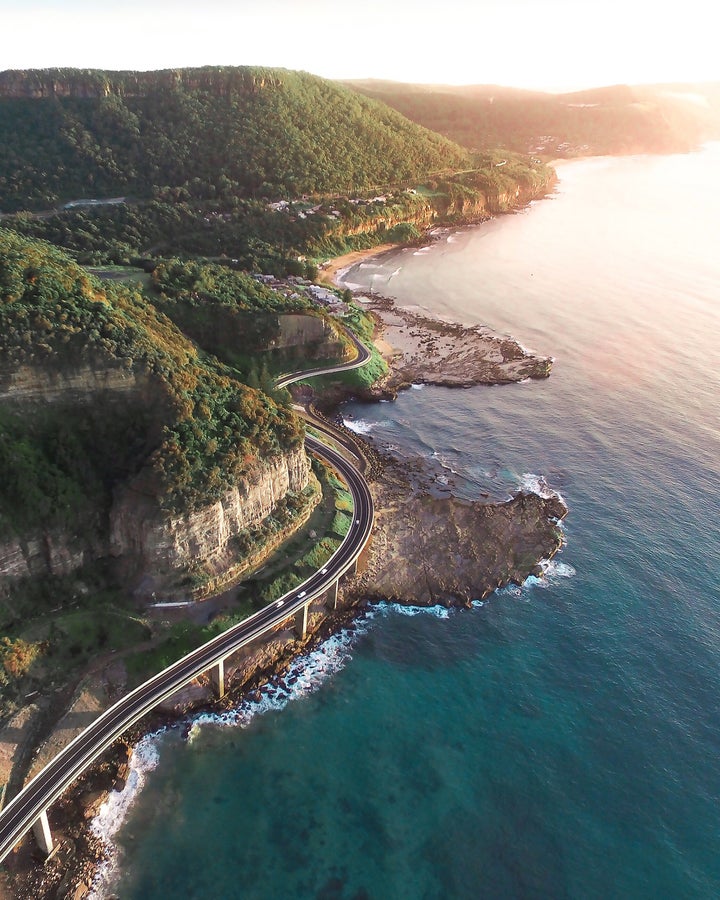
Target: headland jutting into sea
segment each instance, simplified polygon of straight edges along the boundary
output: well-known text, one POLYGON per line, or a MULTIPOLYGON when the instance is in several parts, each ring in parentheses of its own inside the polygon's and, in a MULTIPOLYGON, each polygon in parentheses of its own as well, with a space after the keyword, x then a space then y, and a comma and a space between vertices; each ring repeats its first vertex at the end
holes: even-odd
MULTIPOLYGON (((456 499, 429 466, 409 470, 366 444, 360 451, 366 459, 377 511, 373 542, 359 574, 341 587, 339 608, 331 614, 322 607, 310 615, 308 631, 300 640, 287 632, 271 635, 226 662, 225 677, 228 688, 219 708, 229 709, 248 697, 258 699, 263 685, 279 683, 293 660, 353 620, 369 601, 391 599, 414 605, 467 605, 507 583, 521 583, 529 574, 542 575, 543 563, 555 554, 564 541, 558 523, 568 511, 558 496, 520 492, 507 503, 456 499), (455 563, 451 570, 446 565, 447 547, 455 547, 455 563), (423 559, 422 580, 413 560, 423 559)), ((374 297, 371 307, 378 323, 377 345, 392 367, 386 380, 368 393, 366 399, 390 398, 413 382, 461 386, 508 383, 549 376, 551 361, 528 352, 510 338, 498 336, 486 328, 464 328, 396 308, 391 300, 374 297)), ((26 867, 28 896, 51 896, 60 878, 75 885, 90 884, 110 849, 83 824, 99 810, 110 790, 121 790, 128 776, 131 748, 143 733, 165 723, 182 721, 191 710, 214 708, 212 685, 194 684, 161 705, 147 726, 127 734, 105 762, 93 767, 51 811, 54 830, 67 836, 77 851, 58 854, 40 873, 26 867)), ((336 393, 315 400, 329 414, 346 396, 336 393)), ((58 742, 51 741, 40 759, 46 758, 58 742)), ((336 261, 336 268, 347 269, 348 259, 336 261)), ((362 443, 355 434, 348 434, 355 447, 362 443)), ((62 741, 70 736, 61 723, 62 741)))

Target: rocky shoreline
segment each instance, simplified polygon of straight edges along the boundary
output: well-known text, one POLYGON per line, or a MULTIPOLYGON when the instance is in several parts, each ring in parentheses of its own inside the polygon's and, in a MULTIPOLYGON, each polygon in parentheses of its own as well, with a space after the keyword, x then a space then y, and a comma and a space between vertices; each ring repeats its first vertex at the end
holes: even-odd
POLYGON ((112 856, 114 850, 89 827, 108 795, 125 787, 132 747, 145 735, 166 727, 178 727, 192 715, 205 711, 222 712, 235 708, 244 700, 259 700, 268 687, 287 690, 292 686, 287 670, 298 657, 306 655, 340 629, 351 628, 371 601, 388 600, 411 605, 465 607, 507 583, 521 583, 530 574, 541 575, 541 561, 550 559, 562 547, 563 537, 559 522, 568 511, 557 495, 546 498, 520 491, 506 503, 477 503, 449 497, 435 497, 408 474, 403 465, 386 459, 380 468, 376 458, 373 468, 376 476, 371 485, 378 512, 372 542, 357 576, 344 582, 340 596, 340 608, 334 614, 315 608, 311 617, 312 633, 301 642, 289 628, 272 634, 225 669, 229 690, 221 701, 214 700, 211 682, 204 678, 192 683, 114 745, 101 762, 92 767, 49 811, 50 821, 59 849, 44 863, 31 837, 5 862, 13 876, 12 896, 21 900, 53 900, 67 897, 79 900, 90 892, 93 881, 112 856))
POLYGON ((514 383, 529 379, 540 379, 549 377, 553 360, 528 350, 511 337, 498 334, 486 326, 467 326, 442 320, 406 307, 399 307, 392 299, 374 296, 370 298, 362 297, 364 307, 373 313, 382 335, 377 345, 390 365, 390 373, 378 388, 394 393, 414 383, 460 388, 481 385, 514 383))
MULTIPOLYGON (((30 838, 6 861, 13 880, 11 896, 21 898, 84 898, 111 849, 91 831, 88 824, 111 791, 121 789, 127 776, 130 748, 141 736, 163 725, 178 724, 190 713, 205 709, 226 710, 248 697, 259 697, 264 684, 281 679, 292 661, 355 620, 369 601, 388 599, 413 605, 466 606, 506 583, 522 583, 529 574, 542 574, 541 561, 550 559, 562 547, 563 535, 559 523, 568 511, 560 497, 519 492, 502 503, 463 500, 428 489, 433 480, 429 468, 421 472, 368 445, 369 476, 376 506, 376 526, 368 549, 361 559, 359 574, 346 580, 341 589, 339 610, 331 614, 319 602, 311 609, 309 637, 301 642, 289 628, 273 632, 245 652, 241 652, 225 675, 230 688, 223 700, 214 702, 210 682, 202 678, 188 686, 139 728, 123 738, 49 812, 54 831, 62 838, 54 855, 40 866, 30 838)), ((548 377, 552 360, 525 351, 518 343, 482 327, 468 328, 397 307, 391 299, 374 297, 365 306, 374 313, 379 333, 376 344, 390 364, 390 374, 371 398, 388 397, 412 383, 429 383, 455 387, 502 383, 548 377)))

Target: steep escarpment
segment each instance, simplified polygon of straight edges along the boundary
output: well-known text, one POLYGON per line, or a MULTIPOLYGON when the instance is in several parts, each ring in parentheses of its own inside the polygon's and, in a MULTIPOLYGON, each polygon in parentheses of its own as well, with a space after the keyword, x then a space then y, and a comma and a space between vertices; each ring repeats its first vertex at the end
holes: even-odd
POLYGON ((149 402, 152 391, 151 381, 146 373, 138 372, 118 364, 108 362, 97 366, 87 363, 79 366, 67 365, 60 367, 44 367, 27 363, 13 366, 0 363, 0 403, 20 408, 27 403, 37 402, 47 404, 93 404, 99 402, 120 402, 127 399, 145 397, 149 402))
POLYGON ((264 88, 282 84, 282 70, 255 68, 206 67, 194 69, 175 69, 146 72, 127 71, 105 72, 100 70, 67 68, 38 70, 8 70, 0 73, 0 97, 17 99, 66 98, 97 99, 110 96, 127 97, 143 97, 158 91, 182 88, 190 90, 205 89, 222 96, 232 91, 255 92, 264 88))
POLYGON ((0 184, 3 188, 3 227, 51 241, 75 252, 87 265, 178 255, 223 258, 246 270, 312 276, 313 260, 390 240, 405 241, 438 221, 476 221, 544 194, 553 173, 537 160, 510 153, 476 155, 403 117, 393 109, 339 85, 305 73, 280 70, 217 67, 148 73, 57 70, 0 73, 0 184), (51 210, 53 216, 6 215, 23 210, 51 210))
POLYGON ((191 197, 198 200, 283 196, 366 188, 421 176, 448 167, 461 167, 466 161, 465 150, 409 121, 394 110, 317 76, 280 69, 214 67, 145 73, 113 73, 96 70, 54 70, 0 73, 0 178, 5 180, 4 208, 47 208, 65 200, 128 194, 150 197, 161 187, 178 191, 177 199, 191 197))
MULTIPOLYGON (((458 173, 434 177, 412 187, 393 191, 367 199, 358 198, 334 199, 331 204, 320 207, 312 222, 303 226, 308 233, 305 240, 308 247, 329 255, 337 255, 387 242, 401 243, 420 237, 422 232, 436 224, 453 223, 468 224, 482 221, 494 215, 511 211, 547 194, 556 181, 555 171, 538 160, 507 152, 499 164, 493 155, 486 154, 473 157, 473 165, 458 173)), ((286 213, 299 215, 302 211, 291 207, 286 213)))
POLYGON ((307 486, 310 476, 310 463, 302 447, 278 455, 257 465, 252 472, 211 504, 176 515, 160 516, 154 498, 146 493, 143 473, 130 483, 119 488, 110 515, 110 555, 128 562, 124 571, 135 575, 144 595, 159 594, 182 587, 190 594, 196 585, 205 593, 208 583, 238 567, 246 554, 240 553, 240 537, 272 516, 290 495, 300 495, 307 486), (178 578, 178 573, 196 576, 195 584, 178 578))
POLYGON ((262 364, 290 368, 296 353, 304 361, 326 358, 343 358, 349 349, 335 322, 311 297, 303 286, 267 278, 274 282, 275 288, 268 288, 261 281, 217 265, 169 260, 158 265, 152 273, 153 301, 190 337, 206 350, 243 371, 262 364))
POLYGON ((242 384, 198 351, 166 317, 136 293, 121 287, 102 286, 55 249, 5 233, 0 234, 0 344, 4 355, 0 373, 0 461, 4 475, 0 488, 0 558, 4 583, 27 576, 65 574, 95 559, 111 555, 123 559, 136 574, 154 567, 174 577, 192 567, 228 556, 230 542, 268 517, 286 498, 300 494, 308 483, 309 467, 302 443, 303 428, 291 412, 278 406, 266 395, 242 384))

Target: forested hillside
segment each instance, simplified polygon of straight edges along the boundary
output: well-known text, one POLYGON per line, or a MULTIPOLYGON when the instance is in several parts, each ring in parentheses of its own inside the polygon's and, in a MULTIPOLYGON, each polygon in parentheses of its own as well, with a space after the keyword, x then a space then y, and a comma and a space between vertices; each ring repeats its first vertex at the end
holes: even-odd
POLYGON ((474 222, 544 194, 554 174, 537 161, 505 152, 474 154, 409 120, 385 104, 367 98, 344 86, 304 73, 273 69, 217 68, 115 73, 90 70, 0 72, 0 226, 68 249, 83 264, 130 263, 182 255, 214 259, 243 270, 314 276, 316 262, 347 250, 414 238, 435 222, 474 222))
POLYGON ((703 139, 720 134, 719 123, 718 85, 615 86, 565 94, 552 94, 499 87, 495 85, 464 86, 417 85, 373 80, 346 82, 360 93, 388 104, 410 119, 442 134, 468 148, 504 147, 518 151, 558 156, 644 152, 675 152, 690 149, 703 139))
POLYGON ((543 195, 552 183, 553 171, 544 165, 505 151, 477 156, 474 169, 413 183, 411 189, 395 190, 377 197, 333 197, 273 204, 257 200, 173 200, 167 196, 149 201, 74 207, 51 214, 21 213, 1 219, 0 226, 30 237, 41 238, 71 250, 82 264, 126 263, 179 255, 218 259, 235 268, 279 274, 314 275, 316 260, 389 241, 402 242, 416 237, 435 222, 473 222, 543 195))
POLYGON ((305 73, 283 70, 239 67, 196 69, 148 73, 54 70, 0 73, 0 211, 47 209, 69 200, 131 194, 145 199, 171 188, 174 200, 298 196, 304 193, 346 193, 423 177, 432 172, 460 167, 466 163, 465 153, 451 142, 405 119, 394 110, 335 83, 305 73))
MULTIPOLYGON (((146 487, 168 511, 187 511, 213 500, 250 473, 260 460, 301 444, 304 432, 297 418, 262 392, 241 384, 218 364, 203 356, 169 319, 132 288, 99 282, 53 247, 0 231, 0 385, 5 402, 0 404, 0 534, 21 533, 28 528, 73 522, 95 522, 99 512, 107 509, 117 483, 144 469, 146 487), (92 373, 118 374, 137 387, 110 405, 78 400, 78 371, 89 381, 92 373), (27 407, 21 385, 14 391, 18 371, 63 386, 72 374, 74 389, 59 393, 53 404, 27 407)), ((283 297, 232 275, 234 303, 241 308, 282 308, 283 297)))

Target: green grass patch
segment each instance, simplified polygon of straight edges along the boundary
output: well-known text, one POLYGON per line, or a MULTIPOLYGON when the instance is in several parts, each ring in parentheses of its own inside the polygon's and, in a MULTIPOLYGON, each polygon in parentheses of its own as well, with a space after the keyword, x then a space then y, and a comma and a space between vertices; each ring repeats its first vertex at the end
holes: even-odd
POLYGON ((121 650, 147 639, 152 635, 146 622, 125 610, 105 606, 94 610, 80 610, 52 619, 47 628, 48 658, 61 663, 78 663, 90 660, 100 653, 121 650))
POLYGON ((290 571, 276 577, 262 588, 259 595, 261 601, 261 605, 265 605, 274 601, 295 588, 304 580, 305 576, 298 571, 290 571))
POLYGON ((354 506, 352 496, 347 490, 340 490, 336 492, 335 505, 336 510, 353 514, 354 506))
POLYGON ((348 533, 352 520, 352 516, 342 511, 337 511, 333 519, 331 529, 332 533, 342 538, 348 533))
POLYGON ((321 540, 297 562, 297 566, 309 574, 321 568, 330 558, 340 544, 340 540, 335 538, 326 537, 321 540))

